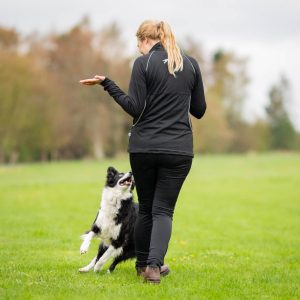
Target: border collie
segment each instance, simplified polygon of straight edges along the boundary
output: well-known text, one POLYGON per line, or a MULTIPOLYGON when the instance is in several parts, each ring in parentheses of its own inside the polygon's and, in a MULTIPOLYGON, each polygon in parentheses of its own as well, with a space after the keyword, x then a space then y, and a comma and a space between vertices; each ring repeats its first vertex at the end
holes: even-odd
POLYGON ((134 203, 132 192, 134 188, 134 180, 131 172, 123 173, 119 173, 114 167, 108 167, 105 186, 102 192, 102 196, 101 205, 96 217, 89 231, 82 235, 83 242, 80 248, 80 253, 83 254, 88 251, 92 238, 97 237, 102 240, 99 246, 98 253, 87 266, 80 268, 78 272, 89 272, 92 268, 96 272, 100 271, 102 267, 110 258, 114 259, 108 270, 109 273, 113 271, 118 263, 135 257, 135 251, 133 235, 134 227, 138 211, 138 204, 134 203))

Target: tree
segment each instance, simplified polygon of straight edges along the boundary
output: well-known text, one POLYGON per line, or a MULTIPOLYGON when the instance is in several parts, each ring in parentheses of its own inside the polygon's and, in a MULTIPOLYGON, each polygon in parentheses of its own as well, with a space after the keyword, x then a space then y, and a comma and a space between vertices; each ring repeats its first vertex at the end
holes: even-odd
POLYGON ((48 116, 51 109, 49 103, 45 101, 47 90, 47 86, 43 76, 38 70, 33 67, 34 62, 31 58, 13 53, 0 51, 0 152, 0 160, 14 162, 18 160, 35 160, 40 159, 40 154, 42 150, 48 150, 49 144, 52 136, 50 132, 51 128, 49 127, 48 116))
POLYGON ((0 27, 0 49, 5 50, 16 50, 19 44, 19 35, 16 31, 16 30, 3 27, 0 27))
POLYGON ((296 137, 296 132, 290 120, 286 107, 290 99, 288 99, 289 91, 289 83, 286 77, 282 75, 278 83, 274 84, 271 88, 269 93, 270 103, 265 107, 271 129, 271 145, 273 149, 293 149, 296 137))
POLYGON ((213 55, 212 67, 213 77, 214 82, 213 85, 214 89, 216 89, 218 94, 219 94, 220 100, 223 104, 226 113, 226 117, 230 126, 234 128, 236 123, 242 121, 241 112, 243 107, 246 94, 245 88, 249 81, 249 79, 246 73, 246 67, 247 59, 237 57, 234 53, 230 52, 226 52, 223 50, 217 50, 213 55))

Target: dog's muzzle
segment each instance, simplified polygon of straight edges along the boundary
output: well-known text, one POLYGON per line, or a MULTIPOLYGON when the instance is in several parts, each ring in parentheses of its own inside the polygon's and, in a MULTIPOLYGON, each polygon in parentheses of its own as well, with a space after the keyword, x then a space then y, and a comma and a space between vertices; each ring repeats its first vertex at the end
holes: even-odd
POLYGON ((134 184, 134 181, 133 176, 131 172, 129 172, 129 176, 128 176, 120 181, 120 185, 126 185, 128 186, 132 184, 133 182, 134 184))

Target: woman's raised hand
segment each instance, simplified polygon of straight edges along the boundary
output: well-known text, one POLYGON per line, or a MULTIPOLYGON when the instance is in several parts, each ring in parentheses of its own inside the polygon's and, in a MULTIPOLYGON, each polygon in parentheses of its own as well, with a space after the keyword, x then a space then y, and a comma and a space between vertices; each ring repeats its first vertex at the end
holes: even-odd
POLYGON ((95 75, 94 78, 80 80, 79 82, 86 85, 93 85, 98 84, 105 80, 105 76, 95 75))

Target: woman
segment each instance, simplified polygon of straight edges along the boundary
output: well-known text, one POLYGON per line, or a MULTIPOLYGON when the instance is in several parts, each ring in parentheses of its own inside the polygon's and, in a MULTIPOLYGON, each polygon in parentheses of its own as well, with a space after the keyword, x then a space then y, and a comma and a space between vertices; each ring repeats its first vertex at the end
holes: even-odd
POLYGON ((126 112, 133 117, 133 124, 129 133, 128 151, 133 175, 135 179, 139 205, 139 212, 135 227, 135 239, 137 259, 136 264, 137 273, 150 282, 159 283, 161 275, 165 275, 169 273, 168 267, 164 265, 164 259, 170 239, 173 215, 176 202, 183 183, 189 172, 192 164, 193 155, 193 137, 192 126, 189 113, 199 119, 205 114, 206 104, 201 74, 197 61, 181 52, 169 25, 165 22, 147 20, 142 23, 136 33, 139 51, 142 55, 135 60, 132 71, 128 94, 124 93, 113 81, 104 76, 97 75, 91 79, 80 80, 85 85, 101 84, 104 88, 126 112))

